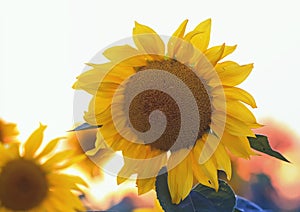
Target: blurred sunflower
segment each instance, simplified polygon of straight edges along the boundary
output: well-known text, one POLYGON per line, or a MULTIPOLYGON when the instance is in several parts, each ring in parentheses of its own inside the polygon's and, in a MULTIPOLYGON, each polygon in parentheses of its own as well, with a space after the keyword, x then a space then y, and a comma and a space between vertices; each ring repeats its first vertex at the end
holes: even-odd
POLYGON ((4 120, 0 118, 0 142, 4 143, 8 143, 14 141, 15 141, 15 137, 19 134, 16 124, 12 123, 8 123, 4 121, 4 120))
POLYGON ((74 152, 70 150, 62 151, 49 156, 55 148, 57 144, 62 138, 57 138, 49 142, 44 149, 41 149, 37 154, 37 151, 42 143, 44 130, 47 126, 41 125, 30 136, 24 144, 23 148, 19 148, 19 144, 14 143, 11 145, 5 146, 0 142, 0 211, 79 211, 84 211, 85 209, 79 199, 71 190, 82 192, 78 185, 86 186, 86 183, 80 178, 76 176, 67 175, 59 173, 59 170, 63 169, 81 160, 83 156, 73 156, 74 152))
MULTIPOLYGON (((86 152, 94 148, 94 146, 96 139, 97 130, 93 129, 89 129, 91 130, 78 131, 69 133, 69 134, 65 143, 65 148, 71 149, 74 150, 76 155, 82 155, 86 152)), ((85 158, 74 166, 78 167, 81 171, 82 171, 92 178, 97 176, 101 176, 102 173, 100 167, 96 165, 98 164, 99 165, 104 164, 112 157, 113 153, 111 150, 107 149, 99 149, 94 155, 88 156, 85 155, 85 158)))
MULTIPOLYGON (((211 20, 209 19, 197 25, 193 31, 185 33, 187 19, 182 23, 174 33, 166 45, 160 36, 151 27, 136 23, 133 32, 133 38, 136 48, 129 45, 115 46, 106 50, 102 53, 110 62, 102 64, 88 64, 92 69, 80 75, 72 88, 84 90, 93 95, 89 108, 84 117, 87 122, 92 125, 104 125, 99 130, 99 136, 96 142, 96 148, 100 148, 104 143, 116 151, 122 151, 124 159, 124 165, 118 174, 118 183, 122 183, 132 175, 137 174, 136 184, 140 195, 154 188, 155 178, 161 168, 167 164, 168 178, 168 184, 173 204, 177 204, 187 196, 195 183, 199 183, 209 186, 218 190, 218 181, 217 170, 224 170, 229 180, 231 176, 231 162, 227 150, 239 157, 248 158, 253 154, 247 136, 255 137, 251 129, 260 127, 252 113, 245 104, 255 108, 256 104, 254 98, 247 92, 235 86, 243 82, 253 69, 253 64, 240 65, 232 61, 219 62, 235 50, 236 46, 226 46, 225 44, 208 48, 211 28, 211 20), (149 70, 161 70, 160 74, 167 74, 174 76, 186 85, 194 98, 196 109, 192 108, 192 101, 183 102, 183 109, 197 113, 185 121, 175 98, 180 100, 185 98, 187 92, 182 92, 183 88, 178 86, 177 81, 165 86, 167 91, 172 91, 177 88, 176 95, 171 97, 166 92, 151 88, 159 81, 162 75, 158 75, 146 78, 138 78, 149 70), (148 142, 138 135, 135 131, 144 132, 151 130, 152 125, 148 119, 152 112, 157 110, 162 111, 167 121, 165 130, 160 137, 153 142, 148 142), (181 128, 190 127, 196 122, 198 125, 195 140, 192 135, 194 131, 186 133, 183 138, 177 141, 181 128), (137 91, 144 86, 145 90, 132 98, 132 91, 137 91), (187 122, 182 126, 182 120, 187 122)), ((163 82, 168 83, 174 79, 169 78, 163 82)), ((158 127, 158 131, 162 128, 158 127)))

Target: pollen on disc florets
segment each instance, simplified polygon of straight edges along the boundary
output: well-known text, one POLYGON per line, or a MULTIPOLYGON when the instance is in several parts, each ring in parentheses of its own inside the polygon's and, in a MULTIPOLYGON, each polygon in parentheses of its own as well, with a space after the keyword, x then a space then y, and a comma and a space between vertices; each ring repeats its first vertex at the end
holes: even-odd
MULTIPOLYGON (((150 113, 155 110, 160 110, 166 117, 167 121, 167 125, 164 132, 158 140, 148 144, 153 148, 164 151, 168 151, 173 146, 180 131, 181 117, 179 108, 174 99, 163 91, 155 90, 147 90, 140 93, 130 102, 129 114, 130 122, 135 129, 141 132, 145 132, 150 129, 149 118, 150 113)), ((178 78, 183 81, 185 85, 189 88, 193 95, 197 104, 200 120, 199 129, 197 138, 201 138, 205 132, 209 131, 209 126, 211 122, 211 116, 212 112, 210 98, 206 86, 197 76, 191 68, 173 59, 167 59, 160 61, 149 61, 147 65, 136 68, 137 72, 149 70, 157 70, 166 71, 174 75, 178 78)), ((188 148, 194 145, 194 141, 193 143, 181 141, 181 143, 176 145, 176 149, 171 150, 177 150, 183 148, 188 148)), ((180 86, 174 84, 174 89, 180 89, 180 86)), ((126 102, 126 88, 125 86, 124 96, 126 102)), ((189 103, 185 102, 188 108, 189 103)), ((128 83, 131 83, 129 79, 128 83)))

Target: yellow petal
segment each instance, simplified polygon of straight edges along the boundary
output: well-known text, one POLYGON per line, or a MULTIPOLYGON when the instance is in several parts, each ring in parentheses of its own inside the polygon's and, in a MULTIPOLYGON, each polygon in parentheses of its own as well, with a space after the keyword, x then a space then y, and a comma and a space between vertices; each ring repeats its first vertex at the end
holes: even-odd
POLYGON ((39 128, 34 131, 29 137, 26 142, 24 146, 24 158, 31 159, 29 158, 33 158, 35 153, 42 143, 44 130, 46 129, 46 126, 41 124, 40 124, 39 128))
POLYGON ((105 112, 103 111, 109 108, 112 103, 112 101, 114 97, 115 92, 116 92, 120 85, 120 84, 113 82, 103 82, 98 86, 98 90, 93 97, 92 101, 90 101, 89 108, 89 112, 92 112, 99 115, 100 113, 105 112))
POLYGON ((148 192, 149 191, 154 188, 155 184, 155 182, 156 178, 154 177, 151 178, 139 179, 136 180, 136 184, 138 188, 138 195, 141 195, 148 192))
POLYGON ((225 46, 225 48, 223 54, 221 58, 222 59, 230 54, 235 51, 235 50, 237 46, 238 45, 233 45, 235 46, 225 46))
POLYGON ((240 120, 230 116, 227 116, 226 121, 225 128, 230 134, 238 136, 246 136, 255 137, 255 135, 247 124, 240 120))
POLYGON ((201 32, 195 31, 190 31, 190 32, 186 34, 183 38, 183 40, 187 42, 191 42, 191 39, 200 33, 201 32))
POLYGON ((187 19, 183 21, 178 28, 173 34, 172 37, 174 37, 183 38, 185 31, 188 21, 187 19))
POLYGON ((84 118, 89 124, 94 125, 102 125, 110 119, 111 115, 111 105, 112 99, 108 98, 99 98, 98 96, 94 96, 91 100, 88 107, 88 111, 85 112, 84 117, 84 118))
MULTIPOLYGON (((87 63, 87 65, 92 67, 93 68, 80 74, 77 78, 78 81, 81 82, 86 82, 90 83, 95 82, 101 82, 101 80, 108 72, 114 68, 115 64, 110 62, 108 63, 99 64, 87 63)), ((73 88, 77 88, 75 87, 73 86, 73 88)))
POLYGON ((227 113, 228 115, 233 117, 237 119, 242 121, 247 124, 257 124, 256 119, 255 117, 249 109, 242 103, 238 101, 227 101, 226 105, 227 109, 227 113))
POLYGON ((192 188, 193 184, 193 173, 191 164, 192 162, 192 154, 188 154, 176 167, 170 169, 170 164, 173 164, 174 160, 176 161, 178 159, 175 157, 180 157, 185 154, 186 154, 186 150, 179 150, 176 152, 172 152, 168 162, 168 185, 170 193, 172 199, 172 203, 178 204, 181 200, 185 199, 190 192, 192 188))
POLYGON ((91 156, 96 156, 96 155, 100 149, 104 149, 108 152, 112 151, 107 144, 106 144, 104 139, 99 130, 98 130, 96 135, 95 148, 93 149, 91 149, 85 152, 86 155, 91 156))
POLYGON ((202 78, 207 80, 208 82, 215 78, 216 74, 214 68, 207 58, 204 54, 197 51, 193 52, 195 53, 193 57, 190 61, 190 63, 195 65, 195 72, 202 78))
POLYGON ((135 43, 135 44, 140 51, 150 54, 164 55, 165 53, 165 47, 164 43, 159 36, 154 30, 147 26, 135 22, 135 27, 133 30, 133 39, 135 43))
MULTIPOLYGON (((120 65, 116 65, 112 63, 107 63, 103 64, 87 64, 93 67, 93 69, 87 71, 78 76, 76 81, 73 86, 73 89, 82 90, 84 90, 93 95, 94 95, 101 89, 100 85, 102 84, 100 83, 112 83, 121 84, 124 80, 128 78, 135 73, 135 71, 132 67, 120 65)), ((136 61, 135 57, 132 61, 136 61)))
POLYGON ((202 52, 204 52, 207 48, 209 44, 210 39, 211 25, 211 19, 207 19, 198 25, 193 31, 197 32, 197 34, 191 38, 191 43, 202 52))
POLYGON ((224 91, 226 96, 226 98, 234 100, 238 100, 243 102, 251 106, 252 108, 256 108, 257 106, 255 100, 252 96, 251 94, 250 94, 246 91, 240 88, 234 87, 224 87, 224 91))
POLYGON ((122 177, 118 175, 117 178, 117 185, 119 185, 123 183, 124 182, 130 178, 122 177))
POLYGON ((167 55, 171 58, 174 58, 175 53, 177 50, 181 42, 178 40, 183 38, 188 21, 186 18, 185 22, 184 20, 175 32, 174 32, 172 36, 169 40, 167 47, 168 47, 168 51, 167 55))
MULTIPOLYGON (((129 144, 126 148, 122 150, 123 155, 126 157, 132 158, 135 159, 144 159, 146 158, 149 151, 149 146, 141 144, 133 143, 129 143, 129 144)), ((136 139, 132 139, 133 141, 136 139)), ((136 135, 131 135, 134 136, 136 135)))
POLYGON ((120 85, 119 83, 113 82, 101 82, 101 84, 99 86, 98 91, 96 95, 99 97, 101 97, 112 98, 115 92, 118 88, 120 85))
POLYGON ((107 124, 112 120, 111 109, 111 105, 109 102, 113 101, 110 99, 102 99, 97 96, 91 100, 89 104, 89 108, 87 112, 85 112, 84 117, 84 118, 89 124, 94 125, 102 125, 107 124), (104 107, 108 106, 107 107, 107 108, 104 107))
POLYGON ((38 212, 45 211, 44 208, 46 208, 41 206, 45 204, 43 202, 34 208, 30 209, 30 211, 28 212, 38 212))
POLYGON ((11 155, 12 154, 14 158, 16 158, 20 156, 19 153, 20 143, 16 142, 12 142, 14 143, 9 143, 9 146, 7 148, 10 153, 11 151, 11 155))
POLYGON ((92 95, 94 95, 97 91, 99 86, 99 82, 91 83, 85 83, 78 81, 77 81, 73 84, 72 88, 78 90, 83 90, 92 95))
POLYGON ((208 60, 211 64, 213 66, 215 66, 217 63, 222 57, 224 53, 225 45, 224 43, 223 45, 218 48, 211 48, 205 51, 205 55, 208 60))
POLYGON ((206 176, 210 179, 209 183, 212 184, 213 187, 217 192, 219 187, 217 172, 217 166, 216 162, 212 156, 209 160, 208 160, 203 164, 201 164, 201 167, 206 176))
MULTIPOLYGON (((129 78, 131 76, 136 73, 134 67, 136 64, 131 64, 127 66, 120 65, 116 66, 108 72, 107 73, 103 79, 102 82, 114 82, 120 84, 125 80, 129 78)), ((136 57, 132 59, 132 61, 137 59, 136 57)), ((138 66, 142 65, 141 63, 138 63, 138 66)), ((146 65, 146 64, 143 63, 143 65, 146 65)), ((129 61, 128 61, 126 62, 131 62, 129 61)))
POLYGON ((16 124, 12 123, 1 123, 2 122, 0 118, 0 123, 1 134, 1 138, 4 139, 4 141, 3 139, 4 143, 8 136, 9 137, 17 136, 19 133, 17 129, 17 128, 16 124))
MULTIPOLYGON (((222 59, 233 52, 236 49, 237 45, 233 46, 225 46, 224 49, 223 53, 220 58, 221 59, 222 59)), ((217 46, 212 47, 206 50, 205 53, 210 52, 219 52, 222 47, 223 49, 224 43, 223 45, 217 46)))
POLYGON ((209 187, 214 188, 214 186, 210 183, 208 182, 211 182, 210 178, 208 178, 208 177, 203 171, 200 164, 198 163, 198 159, 195 158, 195 156, 192 157, 194 157, 192 163, 192 167, 194 176, 197 180, 200 183, 204 185, 209 187))
POLYGON ((110 121, 103 125, 104 126, 99 129, 100 132, 104 139, 105 137, 105 142, 109 147, 115 151, 118 151, 126 149, 131 143, 123 138, 124 137, 120 136, 114 125, 113 121, 110 121))
POLYGON ((37 160, 47 155, 53 151, 57 145, 60 140, 65 139, 67 138, 63 137, 58 137, 60 138, 56 138, 50 141, 42 151, 36 158, 37 160))
MULTIPOLYGON (((199 158, 200 158, 200 154, 206 154, 202 152, 204 144, 204 141, 198 140, 195 145, 193 149, 193 160, 194 160, 198 161, 196 162, 199 166, 198 169, 201 168, 201 170, 208 179, 209 188, 210 187, 211 187, 217 190, 218 190, 218 185, 217 168, 217 164, 214 158, 215 157, 210 157, 206 162, 202 164, 198 164, 199 158)), ((203 180, 200 174, 198 181, 203 180)))
POLYGON ((94 146, 96 147, 85 152, 86 155, 89 156, 93 156, 102 148, 99 146, 94 146))
POLYGON ((83 154, 79 155, 72 157, 66 161, 65 161, 62 163, 57 164, 55 167, 55 169, 63 169, 67 168, 72 165, 77 164, 87 158, 87 156, 83 154))
POLYGON ((121 46, 114 46, 107 49, 103 52, 103 55, 108 59, 112 61, 116 61, 119 62, 125 59, 130 58, 134 56, 136 56, 140 54, 140 52, 136 49, 128 45, 123 45, 121 46))
POLYGON ((250 155, 254 155, 255 154, 251 148, 248 139, 245 137, 240 137, 232 135, 226 132, 225 131, 220 142, 233 154, 238 157, 243 157, 241 158, 249 159, 250 157, 250 155))
POLYGON ((210 127, 212 131, 213 132, 219 137, 223 134, 224 130, 224 128, 226 121, 226 115, 223 113, 213 112, 212 118, 211 119, 211 123, 210 127))
POLYGON ((194 48, 191 43, 184 41, 180 41, 179 44, 179 46, 176 51, 174 57, 175 57, 177 61, 179 61, 184 64, 188 64, 189 62, 192 58, 194 54, 194 48))
POLYGON ((227 62, 220 63, 215 66, 215 68, 221 80, 223 85, 231 86, 235 86, 243 82, 248 76, 251 72, 253 68, 253 64, 241 65, 243 66, 238 65, 237 63, 230 61, 225 61, 227 62))
POLYGON ((64 160, 69 159, 69 157, 73 155, 76 152, 73 150, 64 150, 66 151, 59 152, 55 154, 50 158, 43 164, 42 163, 42 168, 47 171, 51 170, 53 167, 57 166, 58 163, 62 163, 64 160))
POLYGON ((143 66, 147 64, 147 59, 149 59, 149 57, 143 53, 132 47, 128 45, 125 45, 121 46, 114 46, 104 51, 103 54, 104 56, 113 62, 117 64, 121 63, 124 64, 134 66, 143 66))
POLYGON ((156 212, 164 212, 164 210, 162 208, 158 199, 155 199, 154 207, 155 211, 156 212))
POLYGON ((222 59, 233 52, 236 48, 236 44, 235 46, 226 46, 224 43, 223 45, 217 46, 212 47, 206 50, 205 53, 205 54, 213 66, 220 60, 222 59))
POLYGON ((227 179, 230 180, 231 178, 232 173, 231 164, 230 158, 223 144, 224 143, 219 143, 219 144, 215 152, 214 151, 214 156, 216 160, 218 170, 222 170, 225 171, 226 175, 227 175, 227 179))
POLYGON ((68 189, 81 191, 80 187, 79 189, 77 185, 78 184, 87 187, 88 187, 87 183, 81 178, 77 176, 67 175, 65 174, 51 173, 47 175, 47 178, 50 185, 51 186, 68 189))
POLYGON ((50 197, 48 196, 37 209, 38 210, 37 212, 41 211, 46 208, 48 209, 44 212, 48 212, 55 211, 57 210, 50 197))
POLYGON ((155 176, 157 176, 158 173, 161 168, 166 165, 167 159, 167 155, 166 153, 162 153, 159 151, 162 154, 157 155, 156 151, 155 153, 154 151, 153 153, 149 151, 149 153, 145 159, 139 162, 138 178, 140 179, 147 178, 155 176), (151 169, 147 168, 145 167, 151 167, 151 169))
POLYGON ((134 160, 128 159, 129 158, 124 158, 124 164, 120 171, 119 171, 117 179, 117 183, 120 184, 122 183, 129 178, 132 174, 136 173, 137 167, 138 167, 138 163, 134 160))
POLYGON ((48 201, 49 205, 51 205, 49 209, 49 211, 52 206, 53 211, 57 211, 62 210, 60 211, 70 210, 67 205, 69 204, 65 204, 65 199, 60 198, 58 192, 54 190, 53 192, 53 190, 49 190, 48 193, 47 198, 47 203, 48 201))

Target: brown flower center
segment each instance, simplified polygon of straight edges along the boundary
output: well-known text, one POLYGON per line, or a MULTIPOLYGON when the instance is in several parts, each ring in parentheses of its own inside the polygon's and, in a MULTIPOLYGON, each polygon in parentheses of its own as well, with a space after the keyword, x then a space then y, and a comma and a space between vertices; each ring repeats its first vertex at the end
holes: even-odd
POLYGON ((7 163, 2 169, 0 176, 0 201, 3 206, 11 210, 28 210, 33 208, 39 205, 47 195, 48 187, 47 180, 45 174, 38 165, 36 165, 33 161, 22 159, 17 159, 7 163))
MULTIPOLYGON (((165 151, 169 151, 173 145, 173 149, 171 150, 177 150, 183 148, 188 148, 194 145, 194 142, 181 141, 181 143, 176 145, 175 149, 174 148, 174 143, 175 143, 181 128, 181 116, 179 108, 174 99, 165 92, 158 90, 146 90, 135 96, 129 107, 129 116, 132 126, 137 130, 144 133, 150 129, 149 116, 153 110, 159 110, 165 115, 167 122, 165 130, 159 139, 149 144, 153 148, 165 151)), ((169 59, 162 61, 157 61, 149 62, 147 66, 138 68, 137 71, 145 71, 150 69, 166 71, 174 75, 182 81, 191 91, 197 104, 200 119, 199 122, 198 138, 201 138, 204 133, 209 130, 209 126, 211 122, 211 115, 212 113, 210 99, 204 84, 190 68, 183 64, 173 59, 169 59)), ((125 102, 126 100, 126 87, 125 89, 125 102)), ((185 103, 189 106, 189 101, 185 103)), ((174 85, 175 87, 179 85, 174 85)))

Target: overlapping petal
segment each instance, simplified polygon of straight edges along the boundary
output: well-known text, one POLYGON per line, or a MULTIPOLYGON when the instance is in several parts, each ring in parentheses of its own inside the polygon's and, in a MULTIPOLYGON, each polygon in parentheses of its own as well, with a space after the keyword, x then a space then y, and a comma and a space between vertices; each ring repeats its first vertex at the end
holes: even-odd
POLYGON ((202 22, 198 25, 195 28, 192 32, 194 32, 195 35, 191 37, 190 42, 198 49, 202 52, 204 52, 207 48, 209 44, 210 40, 211 24, 211 19, 208 19, 202 22))
POLYGON ((238 64, 232 61, 225 61, 227 62, 223 62, 216 65, 215 68, 221 80, 223 85, 230 86, 234 86, 238 85, 244 81, 248 76, 251 72, 253 68, 253 64, 241 65, 238 64))
POLYGON ((184 150, 179 150, 178 152, 172 153, 171 157, 169 158, 167 167, 168 167, 168 185, 171 196, 173 202, 177 204, 186 197, 189 193, 193 185, 193 175, 192 166, 190 165, 192 161, 192 154, 188 154, 187 150, 182 149, 184 150), (187 154, 187 155, 184 159, 178 163, 178 158, 182 158, 182 155, 186 155, 187 154), (177 163, 179 164, 175 166, 176 167, 172 167, 177 163))
POLYGON ((135 22, 135 26, 133 30, 133 39, 135 43, 135 44, 140 51, 143 52, 150 54, 159 55, 164 55, 165 53, 165 45, 161 38, 160 37, 154 30, 147 26, 140 24, 137 22, 135 22))

